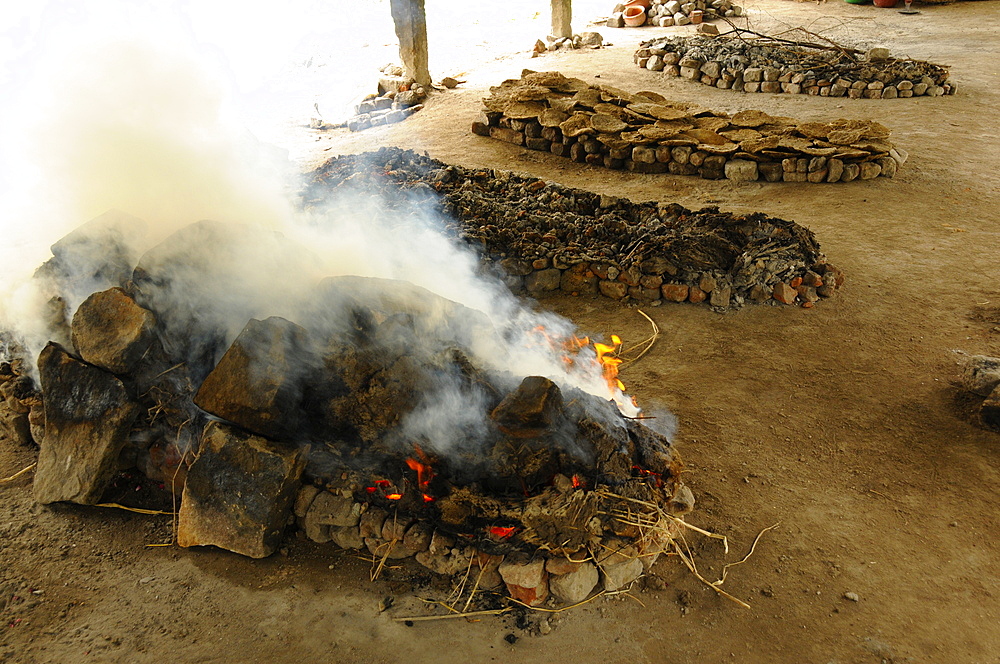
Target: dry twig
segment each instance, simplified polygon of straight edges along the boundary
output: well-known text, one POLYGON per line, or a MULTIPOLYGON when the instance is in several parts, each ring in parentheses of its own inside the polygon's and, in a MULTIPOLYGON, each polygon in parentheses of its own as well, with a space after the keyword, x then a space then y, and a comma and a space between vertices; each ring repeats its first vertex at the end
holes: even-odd
POLYGON ((98 507, 113 508, 136 513, 148 515, 167 515, 174 516, 177 512, 170 512, 159 510, 152 510, 140 508, 135 508, 129 507, 116 503, 101 503, 94 505, 98 507))
POLYGON ((34 469, 37 465, 37 462, 31 464, 25 468, 10 476, 2 479, 0 479, 0 484, 6 483, 10 482, 27 473, 34 469))
POLYGON ((723 568, 721 578, 712 584, 718 586, 723 584, 726 578, 727 574, 729 568, 739 565, 747 561, 753 554, 757 544, 764 533, 770 530, 777 528, 780 524, 780 521, 774 524, 761 530, 756 537, 749 551, 744 558, 738 561, 726 564, 723 568))

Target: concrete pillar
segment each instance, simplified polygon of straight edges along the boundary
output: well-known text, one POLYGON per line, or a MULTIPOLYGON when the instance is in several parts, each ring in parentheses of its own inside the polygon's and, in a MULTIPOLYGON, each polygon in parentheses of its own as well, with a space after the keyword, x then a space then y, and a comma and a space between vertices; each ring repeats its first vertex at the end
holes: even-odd
POLYGON ((550 0, 551 8, 551 34, 558 38, 571 38, 573 33, 571 28, 572 10, 572 0, 550 0))
POLYGON ((390 9, 399 43, 400 56, 407 75, 412 78, 420 85, 429 86, 431 82, 428 66, 428 48, 424 0, 390 0, 390 9))

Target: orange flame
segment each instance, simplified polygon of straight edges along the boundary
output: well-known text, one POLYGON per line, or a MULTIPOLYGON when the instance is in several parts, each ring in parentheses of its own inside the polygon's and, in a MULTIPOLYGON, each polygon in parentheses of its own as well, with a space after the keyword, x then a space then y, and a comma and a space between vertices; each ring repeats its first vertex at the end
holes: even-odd
POLYGON ((572 479, 572 484, 574 488, 584 488, 585 484, 584 480, 577 475, 573 475, 571 479, 572 479))
POLYGON ((611 335, 611 339, 613 346, 595 342, 593 345, 597 354, 597 361, 601 366, 603 375, 609 387, 613 392, 616 388, 620 391, 624 391, 625 387, 621 380, 618 379, 618 368, 622 361, 615 353, 622 343, 620 338, 616 335, 611 335))
POLYGON ((413 458, 407 458, 406 463, 409 468, 417 473, 417 485, 422 494, 424 502, 431 502, 435 499, 427 493, 430 483, 433 479, 434 473, 430 464, 431 458, 423 452, 419 446, 414 445, 415 454, 420 457, 420 461, 413 458))
MULTIPOLYGON (((624 394, 626 387, 618 377, 619 367, 623 361, 617 354, 623 341, 616 335, 611 335, 611 345, 594 342, 588 337, 579 337, 572 335, 568 337, 551 336, 544 326, 538 325, 531 332, 541 337, 541 344, 558 353, 562 353, 561 358, 568 372, 576 367, 579 360, 578 356, 581 350, 588 347, 593 347, 596 357, 589 362, 600 370, 602 377, 608 388, 608 399, 616 403, 623 414, 630 417, 638 414, 640 410, 633 397, 624 394)), ((582 367, 586 372, 588 367, 582 367)))
POLYGON ((399 500, 403 497, 402 494, 396 493, 390 493, 392 494, 387 494, 385 497, 390 500, 399 500))

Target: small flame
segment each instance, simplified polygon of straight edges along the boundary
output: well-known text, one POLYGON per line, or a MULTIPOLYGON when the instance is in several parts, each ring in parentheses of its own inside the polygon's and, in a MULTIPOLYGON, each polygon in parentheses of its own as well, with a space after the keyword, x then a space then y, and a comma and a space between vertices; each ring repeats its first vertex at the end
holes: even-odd
POLYGON ((390 500, 399 500, 403 497, 402 494, 396 493, 390 493, 392 494, 387 494, 385 497, 390 500))
POLYGON ((596 355, 592 361, 601 372, 601 376, 608 388, 608 398, 615 402, 622 414, 631 417, 638 415, 641 411, 632 396, 624 394, 626 387, 618 377, 619 368, 623 361, 618 354, 622 341, 618 335, 611 334, 611 345, 591 341, 589 337, 580 338, 574 335, 568 338, 556 339, 549 335, 544 326, 538 326, 531 331, 542 337, 547 345, 555 351, 563 353, 562 360, 568 371, 578 366, 578 355, 583 348, 592 347, 596 355))
POLYGON ((572 479, 572 484, 574 488, 584 488, 585 484, 584 480, 577 475, 573 475, 571 479, 572 479))
POLYGON ((421 492, 424 502, 433 502, 434 498, 427 493, 430 483, 434 477, 434 473, 430 464, 431 460, 429 456, 425 454, 419 446, 414 445, 415 454, 421 459, 407 458, 406 463, 409 468, 417 473, 417 484, 418 488, 421 492))
POLYGON ((487 529, 490 534, 503 539, 507 539, 513 536, 517 529, 516 527, 499 527, 495 526, 487 529))

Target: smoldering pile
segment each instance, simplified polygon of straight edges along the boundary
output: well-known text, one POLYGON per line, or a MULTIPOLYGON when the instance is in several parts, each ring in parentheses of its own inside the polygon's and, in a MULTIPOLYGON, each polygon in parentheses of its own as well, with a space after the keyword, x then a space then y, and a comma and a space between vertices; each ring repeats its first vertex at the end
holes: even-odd
POLYGON ((525 291, 535 296, 554 291, 577 294, 599 294, 626 302, 653 303, 664 301, 708 303, 717 308, 738 307, 749 302, 811 305, 822 297, 832 297, 844 280, 843 272, 827 262, 812 231, 795 223, 757 213, 739 216, 710 207, 695 212, 676 204, 640 203, 602 195, 496 169, 469 169, 394 148, 382 148, 377 152, 333 158, 314 172, 314 180, 305 195, 308 204, 318 204, 333 192, 346 189, 380 193, 398 213, 400 221, 434 212, 448 220, 447 232, 479 253, 484 262, 494 265, 514 292, 525 291))
MULTIPOLYGON (((38 502, 99 503, 120 471, 139 473, 180 496, 176 537, 180 546, 213 545, 253 557, 271 555, 291 524, 298 524, 312 540, 366 550, 377 560, 411 557, 441 575, 476 569, 481 588, 504 584, 511 595, 533 605, 552 593, 562 601, 577 601, 598 586, 612 590, 631 583, 667 547, 694 499, 679 479, 680 464, 669 438, 622 414, 611 398, 617 389, 606 383, 607 397, 594 396, 564 380, 509 373, 512 335, 482 314, 406 282, 350 276, 325 277, 300 287, 319 270, 306 250, 281 235, 245 226, 202 221, 183 228, 136 258, 122 242, 138 220, 108 213, 53 246, 54 256, 35 276, 51 293, 48 343, 37 358, 39 389, 33 389, 25 357, 2 366, 3 421, 9 435, 41 445, 33 490, 38 502), (247 295, 257 284, 290 283, 264 306, 247 295), (66 303, 79 296, 82 282, 95 287, 69 317, 66 303)), ((536 341, 555 362, 603 381, 608 373, 584 341, 548 336, 539 330, 536 341)))

